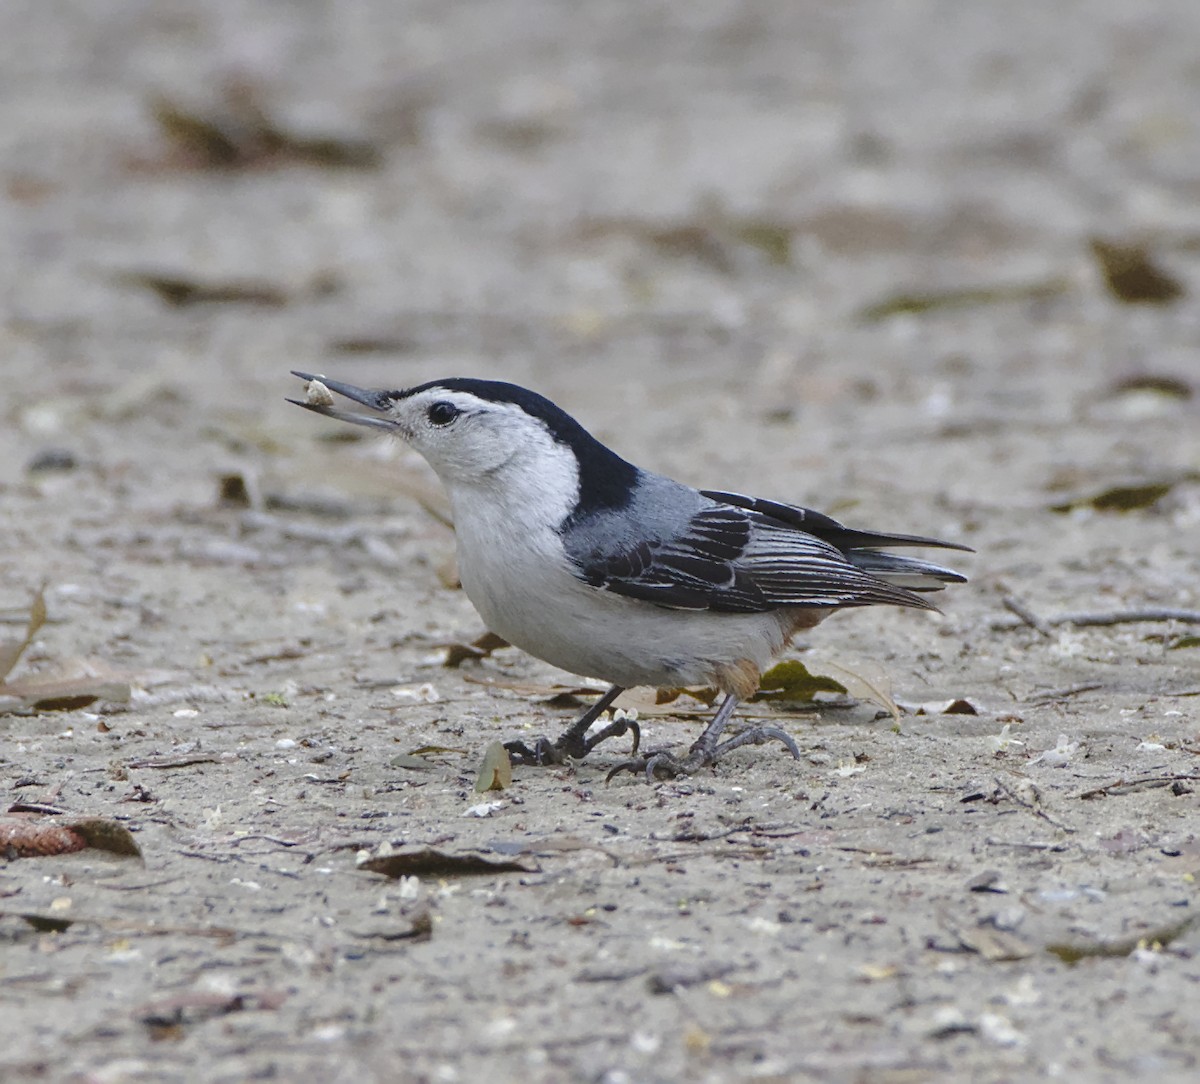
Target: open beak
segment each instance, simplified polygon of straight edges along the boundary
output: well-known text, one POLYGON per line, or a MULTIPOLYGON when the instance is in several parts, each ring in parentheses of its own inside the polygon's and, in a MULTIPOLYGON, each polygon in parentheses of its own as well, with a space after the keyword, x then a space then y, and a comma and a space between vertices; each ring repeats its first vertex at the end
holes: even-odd
POLYGON ((355 424, 390 430, 397 428, 394 420, 386 414, 395 398, 392 392, 379 389, 366 389, 312 374, 292 370, 292 375, 308 382, 315 381, 325 388, 380 413, 369 414, 339 409, 330 402, 322 402, 318 387, 314 388, 305 400, 288 398, 289 402, 327 417, 355 424))

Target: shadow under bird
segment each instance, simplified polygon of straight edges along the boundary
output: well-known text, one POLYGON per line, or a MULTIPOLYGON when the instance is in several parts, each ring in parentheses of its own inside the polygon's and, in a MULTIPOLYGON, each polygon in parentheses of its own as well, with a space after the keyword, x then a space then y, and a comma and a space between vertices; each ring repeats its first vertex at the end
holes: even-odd
POLYGON ((935 610, 921 595, 966 579, 956 571, 910 556, 886 552, 887 548, 923 546, 970 551, 968 547, 924 537, 857 530, 813 510, 728 492, 695 489, 624 461, 546 397, 512 383, 466 378, 443 379, 400 390, 368 389, 296 371, 308 383, 306 399, 291 402, 331 418, 385 430, 403 439, 424 457, 445 486, 452 509, 462 587, 490 630, 521 649, 564 670, 610 682, 612 687, 556 740, 505 744, 514 763, 556 764, 583 757, 605 739, 632 731, 635 756, 640 736, 635 723, 619 719, 591 733, 592 725, 626 688, 714 685, 725 695, 714 718, 683 758, 657 751, 617 766, 656 775, 690 774, 746 744, 777 740, 798 758, 794 739, 778 727, 756 726, 721 740, 738 703, 756 692, 762 672, 797 632, 815 626, 835 610, 881 604, 935 610), (338 409, 332 391, 367 410, 338 409))

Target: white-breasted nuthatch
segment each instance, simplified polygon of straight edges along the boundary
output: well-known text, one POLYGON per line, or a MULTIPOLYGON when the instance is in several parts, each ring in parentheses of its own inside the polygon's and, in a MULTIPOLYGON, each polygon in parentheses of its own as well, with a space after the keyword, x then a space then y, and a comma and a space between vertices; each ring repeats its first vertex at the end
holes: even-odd
POLYGON ((637 726, 619 719, 591 735, 588 730, 623 690, 633 686, 713 685, 726 694, 711 723, 682 760, 661 752, 620 766, 672 774, 691 773, 743 745, 778 739, 798 758, 793 738, 775 727, 753 727, 721 742, 721 734, 739 702, 756 692, 762 672, 797 631, 813 627, 836 609, 882 604, 935 610, 918 592, 939 590, 966 577, 927 561, 885 552, 884 547, 925 546, 969 550, 964 546, 923 537, 855 530, 810 509, 719 491, 697 490, 623 460, 548 399, 515 384, 468 378, 443 379, 402 390, 372 390, 296 371, 309 384, 307 399, 289 401, 329 417, 385 430, 402 438, 424 457, 446 487, 452 510, 462 585, 491 632, 561 669, 610 682, 613 687, 554 742, 507 743, 517 763, 559 763, 584 756, 601 741, 632 729, 637 752, 637 726), (369 409, 365 412, 337 409, 331 390, 369 409))

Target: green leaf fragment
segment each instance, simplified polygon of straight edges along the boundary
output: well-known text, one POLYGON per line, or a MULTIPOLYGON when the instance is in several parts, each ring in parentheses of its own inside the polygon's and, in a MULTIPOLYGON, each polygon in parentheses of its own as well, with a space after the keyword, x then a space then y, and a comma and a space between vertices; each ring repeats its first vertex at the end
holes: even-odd
POLYGON ((831 677, 811 673, 803 663, 796 660, 785 660, 764 673, 760 681, 760 690, 752 699, 808 702, 813 700, 817 693, 847 694, 848 690, 845 685, 831 677))

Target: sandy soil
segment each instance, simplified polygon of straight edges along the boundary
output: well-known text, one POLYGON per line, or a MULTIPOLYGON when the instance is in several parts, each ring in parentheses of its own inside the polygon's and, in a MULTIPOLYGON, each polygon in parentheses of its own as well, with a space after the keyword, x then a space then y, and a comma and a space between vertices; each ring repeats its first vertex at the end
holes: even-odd
MULTIPOLYGON (((12 677, 86 671, 134 687, 130 702, 4 716, 0 769, 10 800, 123 821, 137 836, 145 864, 92 851, 0 866, 0 1078, 30 1080, 1018 1081, 1194 1080, 1200 1058, 1200 928, 1191 925, 1200 863, 1200 650, 1182 621, 1032 628, 1003 606, 1010 597, 1046 623, 1066 612, 1200 607, 1200 407, 1198 403, 1200 7, 1193 3, 1015 3, 298 4, 83 0, 0 12, 1 596, 10 637, 43 580, 51 618, 12 677), (566 676, 512 649, 448 670, 440 644, 484 631, 452 576, 453 535, 426 510, 434 480, 404 448, 342 431, 286 405, 292 367, 390 387, 448 374, 510 378, 548 393, 628 457, 686 480, 810 504, 859 525, 963 539, 972 583, 947 594, 944 616, 882 611, 837 616, 796 647, 888 679, 907 713, 898 728, 870 702, 760 709, 796 736, 803 761, 753 747, 690 781, 603 780, 622 747, 566 770, 521 769, 503 794, 477 795, 474 772, 490 741, 558 731, 577 709, 548 702, 566 676), (1168 304, 1122 304, 1106 286, 1089 247, 1093 238, 1143 245, 1183 294, 1168 304), (356 854, 386 843, 520 862, 523 870, 389 880, 358 868, 356 854), (217 134, 174 144, 154 115, 163 99, 186 114, 236 113, 217 134), (1158 485, 1157 500, 1121 513, 1089 502, 1120 485, 1158 485), (880 301, 965 288, 958 302, 868 318, 880 301), (247 118, 247 93, 295 139, 272 142, 247 118), (334 169, 315 136, 359 141, 334 169), (34 930, 22 914, 72 920, 61 933, 34 930), (978 713, 937 714, 954 697, 978 713)), ((635 697, 649 742, 685 746, 702 724, 697 703, 672 716, 635 697)))

